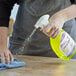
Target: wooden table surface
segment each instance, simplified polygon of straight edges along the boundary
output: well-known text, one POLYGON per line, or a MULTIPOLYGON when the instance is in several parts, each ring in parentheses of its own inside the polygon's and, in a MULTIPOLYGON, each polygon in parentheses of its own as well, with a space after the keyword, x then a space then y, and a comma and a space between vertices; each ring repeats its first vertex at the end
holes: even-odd
POLYGON ((0 76, 76 76, 76 60, 64 61, 58 58, 44 57, 30 56, 17 56, 17 58, 21 60, 26 62, 26 66, 18 68, 13 69, 9 69, 0 71, 0 76))

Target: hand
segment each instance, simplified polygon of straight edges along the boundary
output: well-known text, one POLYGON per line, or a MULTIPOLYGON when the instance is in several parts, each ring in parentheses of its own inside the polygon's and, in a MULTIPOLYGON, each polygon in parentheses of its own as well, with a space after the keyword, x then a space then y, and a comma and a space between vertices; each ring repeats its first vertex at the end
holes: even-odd
POLYGON ((6 58, 6 63, 9 64, 10 64, 10 61, 13 61, 13 56, 9 50, 7 49, 9 48, 0 48, 0 51, 1 61, 4 65, 5 61, 6 58))
POLYGON ((49 20, 49 25, 46 26, 48 27, 44 27, 43 29, 40 30, 49 37, 54 38, 52 39, 56 38, 63 26, 65 21, 61 15, 58 15, 56 14, 52 16, 49 20))

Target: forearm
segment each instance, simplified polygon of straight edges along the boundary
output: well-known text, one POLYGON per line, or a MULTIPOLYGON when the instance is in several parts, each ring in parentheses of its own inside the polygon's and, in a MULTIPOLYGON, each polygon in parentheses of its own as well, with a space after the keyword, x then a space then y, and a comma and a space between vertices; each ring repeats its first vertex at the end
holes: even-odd
POLYGON ((5 61, 6 58, 6 63, 9 64, 10 64, 10 61, 13 61, 13 56, 7 47, 7 41, 8 29, 7 27, 0 27, 0 53, 1 61, 4 65, 5 61))
POLYGON ((71 5, 71 6, 64 9, 56 13, 55 16, 60 16, 58 17, 63 18, 64 22, 65 22, 74 18, 76 18, 76 5, 71 5))
POLYGON ((0 27, 0 47, 5 48, 7 48, 7 41, 8 29, 7 27, 0 27))

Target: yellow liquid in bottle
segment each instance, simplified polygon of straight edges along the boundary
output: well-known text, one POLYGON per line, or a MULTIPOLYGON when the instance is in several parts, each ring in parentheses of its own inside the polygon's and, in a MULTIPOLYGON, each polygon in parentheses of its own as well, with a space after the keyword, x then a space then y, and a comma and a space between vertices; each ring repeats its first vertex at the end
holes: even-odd
POLYGON ((50 38, 50 43, 53 50, 59 58, 64 59, 62 60, 67 60, 71 59, 74 55, 76 51, 76 45, 74 41, 69 35, 69 34, 62 29, 58 35, 55 39, 50 38))

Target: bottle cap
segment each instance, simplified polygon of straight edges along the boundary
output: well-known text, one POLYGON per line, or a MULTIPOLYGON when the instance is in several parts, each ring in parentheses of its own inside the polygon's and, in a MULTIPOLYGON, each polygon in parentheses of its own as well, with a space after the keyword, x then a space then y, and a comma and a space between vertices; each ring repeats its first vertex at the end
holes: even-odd
POLYGON ((38 27, 42 28, 48 25, 49 23, 49 22, 48 20, 50 16, 47 14, 42 16, 41 16, 37 22, 36 21, 35 28, 40 28, 38 27))

